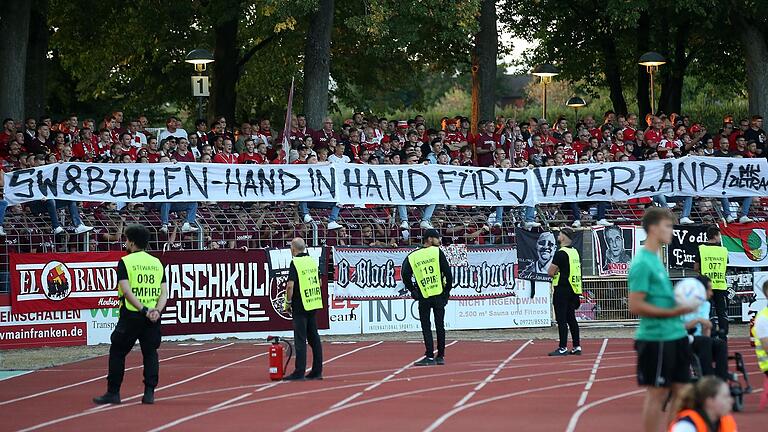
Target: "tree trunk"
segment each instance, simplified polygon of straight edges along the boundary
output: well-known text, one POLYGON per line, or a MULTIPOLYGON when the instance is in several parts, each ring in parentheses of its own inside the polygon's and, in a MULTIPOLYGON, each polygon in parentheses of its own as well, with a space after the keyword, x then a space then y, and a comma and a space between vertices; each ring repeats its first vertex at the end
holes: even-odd
POLYGON ((497 21, 495 0, 482 0, 479 21, 479 25, 480 29, 476 36, 476 50, 478 57, 478 61, 479 69, 478 73, 479 81, 479 114, 481 119, 488 120, 494 120, 495 116, 497 59, 498 43, 497 21))
POLYGON ((738 17, 739 34, 744 52, 745 57, 747 81, 747 87, 749 98, 749 113, 752 115, 760 115, 764 118, 768 118, 768 33, 766 32, 754 22, 747 20, 742 17, 738 17))
POLYGON ((661 66, 666 68, 668 72, 665 76, 659 101, 659 109, 667 114, 675 113, 680 114, 682 107, 682 93, 685 73, 690 60, 686 55, 686 51, 690 29, 690 24, 686 19, 677 26, 674 38, 674 51, 673 58, 667 65, 661 66))
POLYGON ((32 4, 29 35, 29 45, 27 51, 25 86, 25 111, 27 116, 39 117, 46 113, 47 107, 47 93, 46 89, 48 61, 47 57, 48 51, 49 35, 47 21, 49 0, 35 0, 32 4))
MULTIPOLYGON (((214 52, 214 58, 210 102, 208 109, 208 119, 218 116, 224 116, 229 124, 236 124, 235 114, 236 100, 236 86, 240 76, 238 67, 240 52, 237 39, 239 17, 234 13, 230 13, 215 23, 214 28, 215 41, 214 52)), ((228 5, 233 2, 223 1, 221 6, 228 5)), ((233 7, 237 5, 235 1, 233 7)))
POLYGON ((16 119, 24 119, 24 87, 31 4, 28 0, 6 0, 0 10, 0 51, 0 59, 4 59, 0 71, 0 118, 10 117, 16 119))
POLYGON ((328 114, 330 71, 330 47, 334 13, 334 0, 320 0, 318 9, 311 17, 305 45, 303 79, 304 86, 303 99, 304 112, 306 116, 307 123, 310 128, 318 129, 322 128, 322 120, 328 114))
POLYGON ((605 34, 600 36, 600 43, 602 48, 605 61, 604 72, 610 92, 610 96, 613 106, 613 110, 618 114, 627 114, 627 106, 626 101, 623 95, 623 90, 621 80, 620 65, 614 40, 612 34, 605 34))
MULTIPOLYGON (((639 124, 645 125, 644 118, 651 110, 649 92, 649 79, 646 67, 642 65, 638 65, 637 82, 637 93, 639 124)), ((636 30, 637 37, 636 54, 638 60, 644 53, 649 51, 650 27, 650 19, 647 11, 643 11, 640 16, 636 30)))

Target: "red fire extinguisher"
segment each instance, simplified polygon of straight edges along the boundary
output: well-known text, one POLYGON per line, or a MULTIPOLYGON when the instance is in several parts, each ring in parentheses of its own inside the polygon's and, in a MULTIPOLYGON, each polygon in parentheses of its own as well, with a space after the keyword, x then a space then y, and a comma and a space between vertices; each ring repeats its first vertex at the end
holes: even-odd
POLYGON ((292 357, 293 349, 292 345, 286 340, 277 336, 269 336, 266 341, 271 342, 269 349, 269 376, 272 381, 279 381, 284 377, 289 363, 292 357), (287 356, 285 355, 287 351, 287 356))

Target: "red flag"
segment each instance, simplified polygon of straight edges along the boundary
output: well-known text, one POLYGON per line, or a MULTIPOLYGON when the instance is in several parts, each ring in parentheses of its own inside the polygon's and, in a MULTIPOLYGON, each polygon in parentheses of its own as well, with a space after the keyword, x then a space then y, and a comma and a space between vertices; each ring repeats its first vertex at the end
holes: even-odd
POLYGON ((292 78, 291 86, 289 91, 285 123, 283 131, 283 150, 287 153, 290 149, 289 140, 291 133, 292 104, 294 89, 294 78, 292 78))

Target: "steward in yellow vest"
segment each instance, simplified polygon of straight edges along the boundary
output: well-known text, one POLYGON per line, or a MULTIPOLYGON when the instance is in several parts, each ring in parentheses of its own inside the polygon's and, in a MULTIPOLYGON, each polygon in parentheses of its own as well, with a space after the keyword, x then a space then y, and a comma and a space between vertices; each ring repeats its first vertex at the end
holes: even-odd
POLYGON ((161 341, 160 317, 167 300, 167 288, 163 266, 159 259, 145 252, 151 235, 145 226, 139 225, 129 225, 125 231, 127 255, 118 262, 117 273, 118 291, 120 302, 120 317, 111 337, 109 360, 108 386, 107 393, 92 400, 97 404, 120 404, 119 392, 123 379, 125 367, 125 358, 139 340, 143 358, 145 388, 142 404, 154 404, 154 390, 157 385, 159 376, 159 361, 157 351, 161 341))
POLYGON ((572 247, 572 239, 575 231, 565 226, 560 231, 558 238, 561 247, 555 254, 548 270, 548 274, 552 277, 553 290, 553 303, 559 334, 559 345, 558 349, 550 353, 549 356, 581 355, 579 329, 575 314, 580 305, 580 296, 582 292, 582 282, 581 261, 578 251, 572 247), (569 328, 572 338, 573 347, 569 354, 567 348, 567 339, 569 328))
POLYGON ((694 265, 694 270, 705 276, 709 277, 712 282, 713 295, 711 301, 717 317, 717 328, 713 330, 713 335, 715 330, 718 331, 723 340, 727 339, 729 320, 728 319, 728 294, 726 278, 726 273, 728 261, 728 252, 726 248, 721 245, 721 236, 719 227, 715 225, 711 225, 706 229, 707 241, 705 244, 699 245, 698 252, 694 265))
POLYGON ((419 315, 425 346, 425 358, 414 363, 416 366, 437 365, 445 364, 444 356, 445 352, 445 330, 444 325, 445 307, 448 301, 453 280, 450 267, 446 257, 440 248, 440 234, 434 229, 427 229, 423 235, 423 247, 410 253, 403 263, 401 268, 402 282, 411 293, 412 297, 418 301, 419 315), (437 340, 437 356, 435 356, 430 317, 431 311, 434 311, 437 340))
POLYGON ((289 275, 286 287, 286 310, 291 312, 294 331, 295 357, 295 369, 293 373, 285 377, 285 381, 322 380, 322 373, 323 363, 322 348, 317 326, 316 312, 323 308, 323 302, 321 286, 320 271, 317 259, 310 256, 306 251, 307 246, 302 238, 297 237, 291 241, 291 251, 293 259, 289 269, 289 275), (307 342, 312 349, 313 357, 311 372, 305 376, 307 356, 307 342))
MULTIPOLYGON (((752 341, 754 342, 759 368, 765 374, 763 388, 759 404, 759 409, 762 410, 768 407, 768 306, 760 311, 756 316, 754 325, 751 331, 752 341)), ((764 294, 768 299, 768 281, 765 281, 762 288, 764 294)))

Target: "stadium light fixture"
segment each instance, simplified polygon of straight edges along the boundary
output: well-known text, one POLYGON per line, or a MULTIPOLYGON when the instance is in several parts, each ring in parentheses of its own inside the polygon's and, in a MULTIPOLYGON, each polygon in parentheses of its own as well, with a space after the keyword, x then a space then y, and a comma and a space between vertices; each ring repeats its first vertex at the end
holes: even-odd
POLYGON ((532 75, 540 77, 542 88, 542 95, 543 99, 542 104, 542 118, 546 120, 547 114, 547 86, 552 80, 552 78, 560 73, 559 69, 553 65, 548 63, 536 65, 532 71, 532 75))

